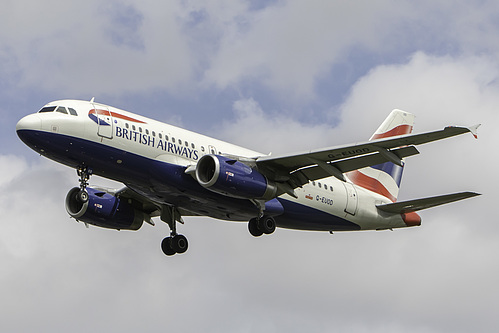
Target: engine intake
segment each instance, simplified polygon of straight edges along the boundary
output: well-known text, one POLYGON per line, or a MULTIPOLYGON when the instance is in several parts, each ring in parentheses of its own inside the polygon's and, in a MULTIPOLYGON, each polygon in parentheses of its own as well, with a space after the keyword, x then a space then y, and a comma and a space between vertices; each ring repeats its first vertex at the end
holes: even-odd
POLYGON ((259 172, 251 167, 239 161, 218 155, 205 155, 197 162, 196 173, 196 178, 199 184, 211 191, 231 197, 249 199, 260 199, 269 200, 275 197, 277 190, 275 183, 269 180, 259 172))
POLYGON ((86 189, 88 193, 89 197, 88 201, 82 203, 77 197, 80 188, 75 187, 68 192, 65 202, 66 209, 70 216, 80 221, 97 226, 105 228, 121 230, 138 230, 142 225, 145 217, 143 212, 137 210, 130 204, 126 201, 106 192, 91 188, 86 189))

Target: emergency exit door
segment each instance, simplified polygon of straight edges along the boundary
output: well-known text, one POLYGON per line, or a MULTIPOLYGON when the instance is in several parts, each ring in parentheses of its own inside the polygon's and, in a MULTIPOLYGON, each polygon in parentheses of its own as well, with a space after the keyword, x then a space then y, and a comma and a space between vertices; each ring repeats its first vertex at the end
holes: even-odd
POLYGON ((358 207, 358 200, 357 193, 355 188, 351 183, 343 182, 343 183, 345 187, 347 199, 346 202, 345 212, 346 212, 352 215, 355 215, 358 207))

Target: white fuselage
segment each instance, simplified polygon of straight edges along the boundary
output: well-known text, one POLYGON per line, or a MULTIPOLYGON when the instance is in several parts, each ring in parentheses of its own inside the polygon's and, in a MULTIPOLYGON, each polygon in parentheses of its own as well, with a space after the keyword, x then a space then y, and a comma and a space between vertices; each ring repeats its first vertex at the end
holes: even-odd
MULTIPOLYGON (((195 215, 205 215, 228 220, 243 220, 255 215, 256 209, 249 200, 227 198, 210 192, 197 183, 191 174, 183 173, 190 167, 195 168, 198 160, 205 154, 226 155, 255 158, 264 154, 122 110, 101 104, 74 100, 63 100, 50 103, 44 107, 61 106, 74 109, 77 115, 54 112, 37 113, 25 117, 19 123, 16 130, 39 134, 30 137, 40 137, 40 142, 24 140, 30 147, 52 159, 72 167, 84 163, 93 168, 95 173, 124 183, 135 191, 156 202, 176 200, 179 206, 195 215)), ((407 227, 400 214, 381 213, 375 206, 392 202, 385 197, 348 182, 344 182, 334 177, 328 177, 305 185, 295 190, 297 198, 285 194, 278 197, 285 209, 284 215, 275 217, 279 227, 328 231, 343 230, 371 230, 407 227), (343 225, 337 226, 335 221, 345 221, 343 225)))

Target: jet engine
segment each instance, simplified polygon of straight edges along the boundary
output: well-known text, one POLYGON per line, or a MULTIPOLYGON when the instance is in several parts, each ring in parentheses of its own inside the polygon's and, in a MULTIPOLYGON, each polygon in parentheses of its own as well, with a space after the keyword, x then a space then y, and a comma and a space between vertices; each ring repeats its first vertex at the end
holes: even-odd
POLYGON ((255 169, 237 160, 218 155, 204 155, 198 162, 196 168, 196 178, 200 185, 214 192, 236 198, 269 200, 275 197, 277 190, 275 183, 269 180, 263 175, 255 169))
POLYGON ((93 225, 105 228, 121 230, 138 230, 142 225, 145 217, 144 213, 136 209, 128 202, 104 191, 101 191, 87 186, 88 198, 87 202, 83 202, 77 197, 81 188, 75 187, 68 192, 65 202, 66 209, 70 216, 80 221, 93 225))

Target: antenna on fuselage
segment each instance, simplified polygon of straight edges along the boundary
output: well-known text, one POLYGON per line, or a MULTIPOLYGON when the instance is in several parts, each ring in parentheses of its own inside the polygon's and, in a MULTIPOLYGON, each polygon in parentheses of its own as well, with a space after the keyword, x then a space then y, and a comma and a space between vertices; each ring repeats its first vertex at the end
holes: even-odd
POLYGON ((92 97, 90 101, 90 103, 94 103, 94 101, 95 97, 92 97))

